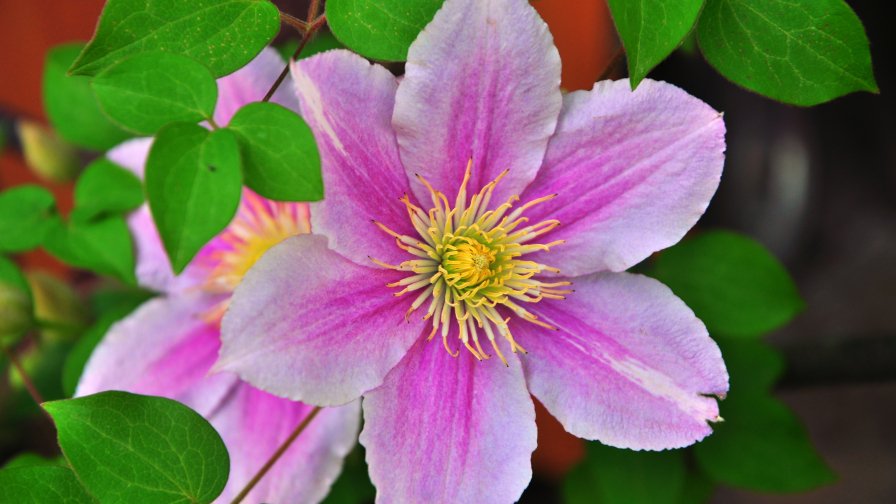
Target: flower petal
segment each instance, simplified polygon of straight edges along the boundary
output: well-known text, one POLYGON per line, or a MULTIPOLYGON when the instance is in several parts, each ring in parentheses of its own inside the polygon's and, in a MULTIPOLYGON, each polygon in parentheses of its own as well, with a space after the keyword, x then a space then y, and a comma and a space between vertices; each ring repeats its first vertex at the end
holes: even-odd
MULTIPOLYGON (((297 503, 314 503, 322 501, 341 471, 343 460, 355 445, 360 424, 360 405, 357 401, 347 405, 322 410, 252 491, 246 496, 246 502, 297 503)), ((311 406, 273 396, 241 382, 216 412, 211 415, 210 420, 230 450, 231 468, 228 484, 216 501, 226 503, 232 500, 311 411, 311 406)))
POLYGON ((698 99, 667 83, 644 80, 633 93, 627 80, 599 82, 591 92, 577 92, 566 95, 557 130, 549 145, 543 168, 523 196, 522 201, 556 193, 559 197, 530 209, 526 215, 534 222, 546 219, 558 219, 562 225, 543 237, 544 241, 567 240, 564 244, 533 256, 532 260, 560 268, 564 276, 576 276, 602 270, 622 271, 645 259, 653 252, 677 243, 702 215, 718 186, 724 160, 724 123, 720 114, 698 99))
POLYGON ((136 176, 142 181, 144 177, 145 163, 154 139, 149 137, 131 139, 121 143, 111 149, 106 153, 106 157, 111 161, 125 168, 136 176))
MULTIPOLYGON (((496 189, 494 201, 501 201, 513 194, 519 194, 535 176, 542 162, 549 137, 554 131, 561 106, 559 55, 546 25, 526 0, 485 0, 477 1, 447 0, 409 49, 405 76, 398 89, 393 122, 400 146, 401 158, 409 175, 418 173, 451 198, 457 193, 469 160, 474 159, 470 192, 475 192, 505 169, 511 171, 496 189)), ((412 187, 421 201, 429 201, 429 192, 420 184, 414 183, 412 187)))
MULTIPOLYGON (((217 356, 220 343, 217 325, 207 323, 201 316, 222 299, 185 294, 178 296, 151 300, 126 319, 112 327, 89 361, 77 390, 79 396, 112 389, 172 398, 186 404, 207 418, 221 435, 230 453, 231 469, 228 484, 218 502, 229 502, 311 410, 311 406, 275 397, 253 388, 231 373, 207 374, 217 356)), ((353 446, 359 426, 359 407, 357 403, 323 411, 291 446, 274 468, 248 497, 255 502, 320 502, 340 471, 343 458, 353 446)))
POLYGON ((234 376, 223 375, 209 378, 200 392, 195 385, 202 381, 215 361, 219 346, 217 328, 202 318, 203 314, 211 310, 222 298, 195 294, 174 297, 159 297, 145 303, 129 316, 111 327, 88 361, 77 388, 77 395, 85 395, 112 389, 177 398, 204 414, 215 406, 236 380, 234 376))
POLYGON ((441 502, 511 503, 518 499, 531 479, 531 455, 537 445, 534 408, 525 383, 518 359, 511 353, 506 367, 496 358, 482 363, 463 350, 458 358, 451 357, 438 341, 428 342, 421 340, 410 349, 406 358, 390 373, 382 386, 366 394, 363 401, 365 424, 360 440, 366 448, 371 479, 378 489, 377 502, 441 502))
POLYGON ((355 54, 342 50, 326 52, 294 63, 292 69, 303 117, 313 130, 321 155, 325 200, 312 206, 312 226, 316 233, 328 236, 330 247, 346 257, 362 265, 370 265, 369 255, 386 262, 401 262, 407 255, 395 245, 394 239, 371 223, 375 219, 400 234, 410 234, 414 232, 405 207, 398 199, 409 192, 408 183, 400 162, 394 133, 390 123, 397 83, 394 76, 383 67, 371 64, 355 54))
POLYGON ((418 318, 411 323, 404 318, 411 301, 406 297, 395 297, 386 284, 402 277, 397 271, 361 267, 329 249, 325 236, 301 235, 287 239, 270 249, 250 270, 236 290, 222 325, 222 350, 217 369, 233 371, 257 387, 277 395, 317 405, 343 404, 380 385, 390 369, 397 364, 410 346, 425 330, 418 318))
POLYGON ((573 279, 576 291, 562 301, 547 301, 527 307, 542 320, 558 328, 556 333, 524 322, 513 327, 517 341, 530 352, 522 359, 530 390, 571 434, 621 448, 657 450, 687 446, 709 435, 712 431, 707 422, 719 420, 717 400, 706 395, 724 396, 728 389, 728 376, 719 350, 693 312, 663 284, 647 277, 624 273, 604 273, 573 279))
MULTIPOLYGON (((226 125, 238 109, 250 103, 261 101, 284 69, 286 63, 273 47, 267 47, 245 66, 233 73, 217 80, 219 97, 215 110, 214 116, 215 122, 221 125, 226 125)), ((270 100, 298 112, 298 103, 293 91, 289 75, 280 85, 270 100)))

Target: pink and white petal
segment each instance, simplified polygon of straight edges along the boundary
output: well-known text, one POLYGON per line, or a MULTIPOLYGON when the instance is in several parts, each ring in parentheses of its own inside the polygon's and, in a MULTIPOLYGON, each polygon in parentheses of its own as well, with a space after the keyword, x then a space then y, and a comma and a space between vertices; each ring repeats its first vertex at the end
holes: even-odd
POLYGON ((167 292, 171 291, 176 278, 153 220, 148 205, 144 204, 128 216, 127 221, 134 242, 136 259, 135 273, 140 286, 160 292, 167 292))
MULTIPOLYGON (((244 67, 229 75, 218 79, 218 99, 214 115, 215 122, 221 125, 227 124, 238 109, 250 103, 261 101, 285 67, 286 61, 271 47, 267 47, 244 67)), ((289 76, 287 76, 270 100, 298 112, 298 102, 293 92, 289 76)))
POLYGON ((401 262, 407 254, 396 246, 393 238, 376 227, 371 221, 378 221, 400 234, 414 233, 405 205, 398 200, 409 191, 408 181, 400 161, 395 136, 390 123, 393 109, 397 84, 394 76, 383 67, 371 64, 359 56, 344 50, 334 50, 292 63, 292 73, 299 99, 302 115, 313 131, 320 151, 325 195, 324 201, 312 205, 312 225, 315 232, 330 237, 330 247, 346 257, 362 265, 370 264, 368 255, 387 262, 401 262))
POLYGON ((135 273, 140 286, 159 292, 172 294, 192 289, 205 281, 206 272, 203 268, 194 266, 195 262, 190 264, 180 275, 175 275, 172 269, 165 249, 151 215, 148 205, 144 204, 127 217, 128 226, 134 241, 136 258, 135 273))
POLYGON ((364 395, 363 406, 365 422, 360 439, 366 450, 370 476, 377 489, 377 503, 408 502, 474 502, 483 504, 516 502, 529 482, 532 476, 530 458, 537 444, 534 407, 518 359, 510 353, 507 368, 496 359, 480 362, 463 349, 457 359, 449 355, 438 341, 428 342, 421 340, 411 348, 403 361, 391 371, 382 386, 364 395))
MULTIPOLYGON (((360 403, 356 401, 344 406, 323 409, 292 444, 268 473, 246 497, 246 502, 295 503, 316 503, 322 501, 341 471, 343 460, 355 444, 360 426, 360 403)), ((254 388, 244 382, 240 382, 209 418, 227 446, 230 454, 231 468, 227 486, 216 501, 226 503, 232 500, 311 411, 314 407, 274 396, 254 388)))
POLYGON ((147 302, 126 318, 112 326, 87 363, 77 389, 78 396, 91 394, 106 390, 122 390, 136 393, 168 397, 188 404, 202 414, 206 414, 217 405, 237 379, 232 375, 206 376, 215 361, 220 345, 218 328, 203 319, 203 314, 211 310, 222 298, 196 294, 186 295, 156 298, 147 302))
POLYGON ((562 301, 545 301, 529 308, 541 320, 557 328, 556 332, 523 322, 513 326, 515 337, 529 353, 521 358, 530 390, 571 434, 621 448, 656 450, 688 446, 713 432, 708 423, 719 419, 717 400, 707 395, 723 397, 728 389, 728 375, 718 347, 690 309, 663 284, 651 278, 627 273, 603 273, 573 279, 576 291, 562 301))
MULTIPOLYGON (((202 320, 201 316, 222 299, 183 295, 151 300, 126 319, 112 327, 89 361, 77 390, 79 396, 107 390, 124 390, 136 393, 168 397, 183 402, 210 420, 221 435, 231 456, 231 478, 218 502, 229 502, 311 410, 310 406, 275 397, 253 388, 231 373, 207 374, 217 358, 220 344, 218 327, 202 320)), ((359 426, 360 408, 356 402, 350 405, 323 410, 248 498, 256 502, 320 502, 340 471, 342 460, 354 444, 359 426)))
POLYGON ((125 141, 111 149, 106 153, 106 157, 111 161, 125 168, 136 176, 142 181, 144 177, 145 165, 149 151, 152 145, 154 138, 136 138, 125 141))
POLYGON ((361 266, 328 249, 326 237, 317 235, 300 235, 287 239, 271 248, 249 271, 235 292, 222 324, 222 349, 216 369, 235 372, 254 386, 279 396, 323 406, 344 404, 359 397, 365 392, 380 385, 388 372, 399 362, 409 347, 425 330, 419 319, 410 322, 404 318, 413 298, 396 296, 385 284, 401 279, 403 275, 394 271, 361 266))
MULTIPOLYGON (((469 160, 473 159, 471 187, 475 192, 507 168, 511 171, 497 188, 494 201, 502 201, 511 195, 520 193, 535 177, 542 162, 549 139, 555 128, 562 101, 560 90, 560 58, 548 28, 527 0, 447 0, 409 49, 405 75, 398 89, 393 124, 398 137, 402 161, 409 175, 420 174, 452 200, 458 190, 469 160)), ((428 191, 416 181, 412 187, 421 201, 430 202, 428 191)))
POLYGON ((545 242, 563 239, 566 243, 534 256, 533 260, 559 267, 565 276, 575 276, 603 270, 622 271, 636 264, 654 252, 677 243, 703 214, 718 186, 724 161, 725 129, 722 115, 703 102, 672 85, 647 79, 633 93, 627 80, 599 82, 591 92, 576 92, 566 95, 557 130, 549 145, 543 168, 523 196, 523 201, 555 193, 559 195, 553 200, 534 207, 525 214, 535 222, 546 219, 557 219, 563 224, 542 238, 545 242))

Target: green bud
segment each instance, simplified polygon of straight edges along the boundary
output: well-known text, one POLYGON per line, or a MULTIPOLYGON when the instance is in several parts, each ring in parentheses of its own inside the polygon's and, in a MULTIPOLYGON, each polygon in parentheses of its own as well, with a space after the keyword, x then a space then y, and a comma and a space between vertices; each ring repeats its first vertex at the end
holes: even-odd
POLYGON ((24 335, 33 323, 32 312, 32 303, 29 295, 19 286, 0 280, 0 344, 6 347, 14 345, 20 337, 24 335))
POLYGON ((73 146, 61 138, 52 130, 38 123, 31 121, 20 121, 17 125, 18 132, 22 147, 23 154, 27 164, 42 179, 53 182, 65 182, 74 180, 80 168, 80 164, 77 152, 73 146))
POLYGON ((57 342, 74 340, 88 321, 88 310, 77 294, 68 284, 51 275, 41 272, 27 272, 26 277, 32 291, 35 317, 41 327, 41 335, 44 340, 57 342))

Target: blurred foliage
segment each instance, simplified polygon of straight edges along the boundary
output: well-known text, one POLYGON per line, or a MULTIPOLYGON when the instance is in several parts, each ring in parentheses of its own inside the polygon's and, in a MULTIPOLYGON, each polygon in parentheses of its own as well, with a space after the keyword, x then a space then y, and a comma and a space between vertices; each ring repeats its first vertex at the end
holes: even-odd
POLYGON ((321 504, 365 504, 374 502, 376 491, 369 478, 365 458, 365 452, 362 445, 358 444, 346 457, 342 472, 339 477, 334 483, 328 495, 321 504))
POLYGON ((21 252, 33 249, 40 245, 49 231, 53 226, 54 221, 57 217, 54 196, 46 189, 35 185, 23 185, 5 190, 0 194, 0 253, 21 252))
POLYGON ((713 231, 703 233, 662 252, 653 265, 650 274, 668 286, 695 311, 713 336, 756 338, 790 321, 804 306, 794 283, 784 267, 761 244, 747 237, 726 231, 713 231))
POLYGON ((18 341, 33 325, 33 299, 30 287, 24 276, 16 265, 7 258, 0 255, 0 345, 8 347, 15 345, 18 341))
POLYGON ((131 135, 115 125, 101 112, 95 96, 89 85, 89 77, 67 75, 67 70, 83 49, 84 44, 75 43, 57 46, 48 52, 45 63, 43 81, 43 103, 50 123, 58 134, 73 144, 89 149, 101 151, 108 149, 127 139, 131 135))

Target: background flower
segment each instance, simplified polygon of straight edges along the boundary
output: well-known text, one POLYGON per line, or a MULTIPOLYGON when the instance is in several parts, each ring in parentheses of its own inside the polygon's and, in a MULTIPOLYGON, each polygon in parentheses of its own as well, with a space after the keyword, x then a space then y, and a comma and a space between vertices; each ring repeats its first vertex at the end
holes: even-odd
MULTIPOLYGON (((207 244, 182 274, 174 276, 146 204, 128 218, 137 246, 137 274, 141 285, 161 291, 163 295, 148 302, 109 330, 86 366, 77 393, 82 396, 105 390, 120 390, 180 400, 207 418, 222 436, 230 454, 231 467, 229 483, 217 501, 228 502, 248 482, 313 408, 305 404, 280 398, 250 386, 231 373, 209 374, 220 349, 219 322, 233 289, 247 269, 268 247, 291 235, 311 231, 306 203, 280 203, 266 200, 246 189, 239 209, 231 224, 217 237, 207 244)), ((317 502, 323 499, 341 469, 343 457, 353 448, 359 426, 359 406, 355 403, 321 412, 265 478, 247 495, 252 502, 317 502)), ((284 64, 274 50, 267 49, 246 67, 219 81, 219 99, 215 121, 225 124, 239 106, 260 99, 284 64)), ((140 139, 127 142, 109 153, 109 158, 141 175, 152 139, 140 139)), ((284 105, 295 107, 295 100, 282 90, 274 99, 284 105)))

